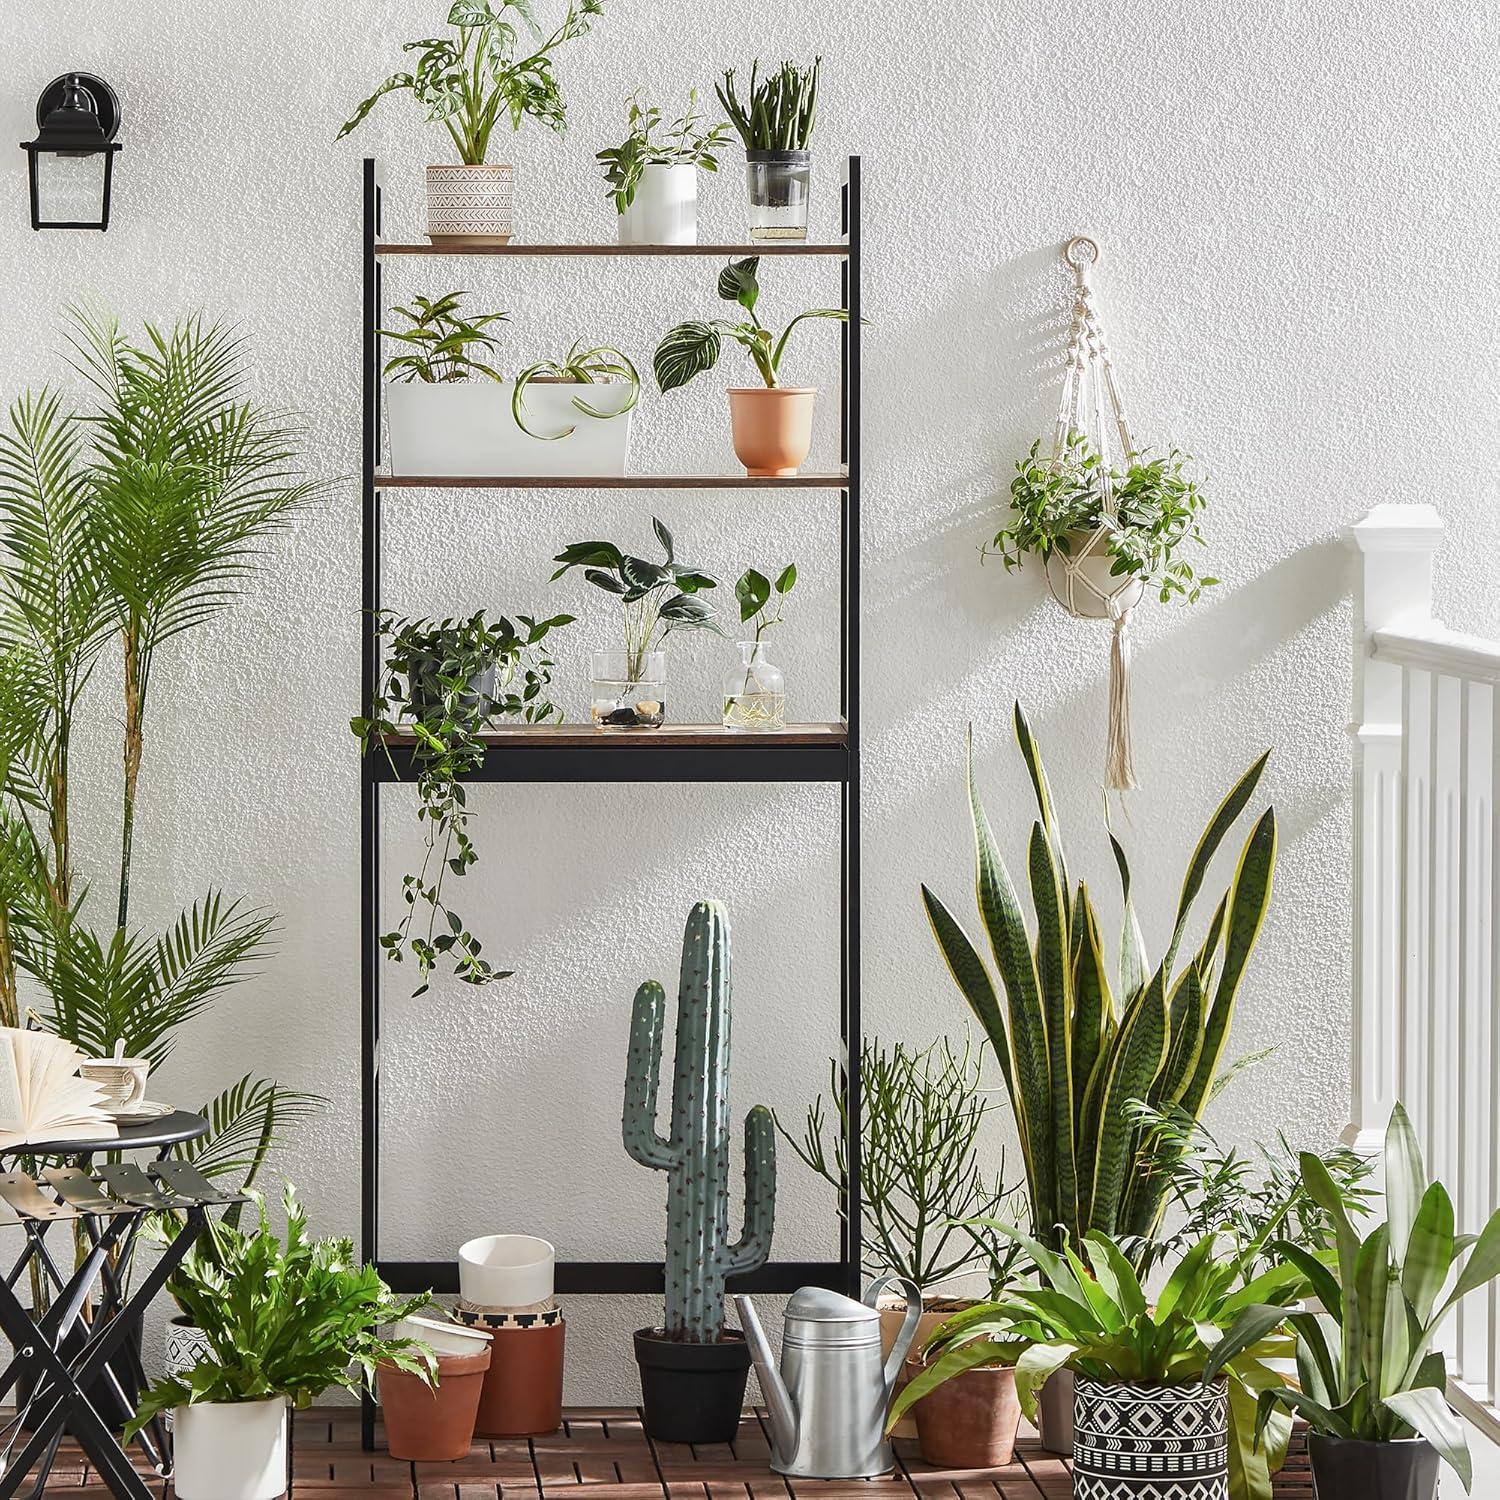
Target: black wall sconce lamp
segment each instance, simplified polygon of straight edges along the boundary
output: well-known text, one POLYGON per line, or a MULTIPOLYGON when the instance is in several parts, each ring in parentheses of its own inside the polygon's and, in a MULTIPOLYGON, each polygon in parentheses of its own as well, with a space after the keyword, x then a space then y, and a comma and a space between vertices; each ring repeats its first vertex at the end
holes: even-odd
POLYGON ((114 139, 120 123, 120 101, 107 83, 94 76, 77 72, 63 75, 47 86, 37 102, 37 139, 21 143, 28 159, 32 229, 108 229, 113 159, 121 147, 114 139))

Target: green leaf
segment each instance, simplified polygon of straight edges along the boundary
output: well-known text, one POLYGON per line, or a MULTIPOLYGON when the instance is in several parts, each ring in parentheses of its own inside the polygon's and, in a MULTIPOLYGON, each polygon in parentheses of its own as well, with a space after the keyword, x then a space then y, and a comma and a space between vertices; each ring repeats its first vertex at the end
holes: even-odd
POLYGON ((1466 1491, 1472 1486, 1472 1462, 1463 1423, 1448 1404, 1442 1392, 1430 1386, 1388 1395, 1383 1403, 1419 1434, 1430 1442, 1457 1473, 1466 1491))
POLYGON ((1443 1306, 1444 1313, 1465 1295, 1487 1284, 1500 1274, 1500 1210, 1497 1210, 1483 1228, 1453 1288, 1443 1306))
POLYGON ((1405 1109, 1398 1101, 1392 1110, 1384 1143, 1385 1196, 1392 1259, 1399 1268, 1404 1264, 1409 1236, 1428 1183, 1417 1138, 1405 1109))
POLYGON ((653 359, 653 368, 660 390, 666 392, 683 386, 696 376, 713 368, 720 357, 721 341, 719 332, 713 325, 700 321, 690 321, 678 325, 667 333, 658 346, 653 359))
POLYGON ((1129 1320, 1140 1318, 1146 1312, 1147 1304, 1144 1292, 1133 1269, 1117 1247, 1107 1235, 1094 1231, 1085 1236, 1084 1245, 1089 1262, 1098 1280, 1129 1320))
POLYGON ((1422 1198, 1411 1226, 1401 1269, 1401 1283, 1406 1299, 1424 1325, 1430 1317, 1438 1295, 1448 1276, 1454 1256, 1454 1206, 1442 1183, 1432 1182, 1422 1198))
POLYGON ((751 257, 740 261, 732 262, 720 273, 717 286, 718 295, 722 300, 735 302, 753 314, 760 292, 757 276, 759 257, 751 257))
POLYGON ((742 623, 748 621, 761 611, 769 601, 771 586, 769 580, 754 568, 747 570, 738 581, 735 592, 740 608, 740 619, 742 623))
POLYGON ((674 541, 671 533, 661 520, 652 516, 652 527, 664 551, 665 557, 668 564, 672 563, 674 559, 674 541))
POLYGON ((776 580, 775 587, 777 593, 783 596, 791 592, 796 583, 798 575, 795 564, 788 563, 776 580))

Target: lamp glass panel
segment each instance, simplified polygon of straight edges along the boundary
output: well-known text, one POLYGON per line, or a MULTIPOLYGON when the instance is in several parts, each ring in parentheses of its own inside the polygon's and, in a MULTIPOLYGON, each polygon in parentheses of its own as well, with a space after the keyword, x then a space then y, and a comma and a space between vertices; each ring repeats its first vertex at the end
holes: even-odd
POLYGON ((98 224, 103 216, 106 153, 101 152, 85 155, 64 155, 49 151, 39 151, 36 157, 39 220, 44 224, 71 223, 98 224))

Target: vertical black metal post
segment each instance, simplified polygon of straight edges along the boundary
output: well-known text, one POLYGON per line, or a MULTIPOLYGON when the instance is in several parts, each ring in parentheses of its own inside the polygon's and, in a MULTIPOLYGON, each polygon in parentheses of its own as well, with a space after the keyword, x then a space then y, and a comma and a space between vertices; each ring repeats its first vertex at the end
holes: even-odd
MULTIPOLYGON (((379 783, 375 775, 375 755, 366 753, 361 760, 361 1251, 366 1262, 379 1259, 379 1045, 380 1041, 379 854, 379 783)), ((380 230, 380 195, 374 159, 364 160, 361 383, 362 389, 362 474, 361 713, 368 712, 376 690, 380 644, 376 619, 380 598, 380 500, 375 478, 379 449, 379 358, 380 288, 375 243, 380 230)), ((362 1444, 367 1451, 374 1448, 375 1407, 367 1390, 362 1396, 362 1444)))
POLYGON ((862 1120, 860 916, 861 912, 860 721, 861 382, 862 376, 861 194, 860 157, 850 157, 844 200, 844 229, 848 250, 843 266, 843 304, 848 316, 843 329, 842 412, 842 457, 848 480, 841 496, 842 585, 843 615, 842 707, 847 727, 847 774, 842 791, 843 908, 842 1013, 848 1120, 843 1251, 850 1294, 859 1296, 862 1258, 862 1162, 860 1125, 862 1120))

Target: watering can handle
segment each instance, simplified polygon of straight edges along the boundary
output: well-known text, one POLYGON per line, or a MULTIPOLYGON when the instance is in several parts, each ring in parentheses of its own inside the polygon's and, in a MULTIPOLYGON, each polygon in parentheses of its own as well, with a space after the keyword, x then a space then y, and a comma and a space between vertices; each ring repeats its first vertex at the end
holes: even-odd
POLYGON ((874 1308, 882 1291, 892 1284, 898 1285, 906 1299, 907 1308, 904 1320, 885 1365, 883 1375, 887 1400, 889 1400, 906 1356, 915 1336, 923 1310, 922 1294, 919 1287, 909 1279, 895 1274, 889 1274, 872 1280, 866 1290, 862 1301, 874 1308))

